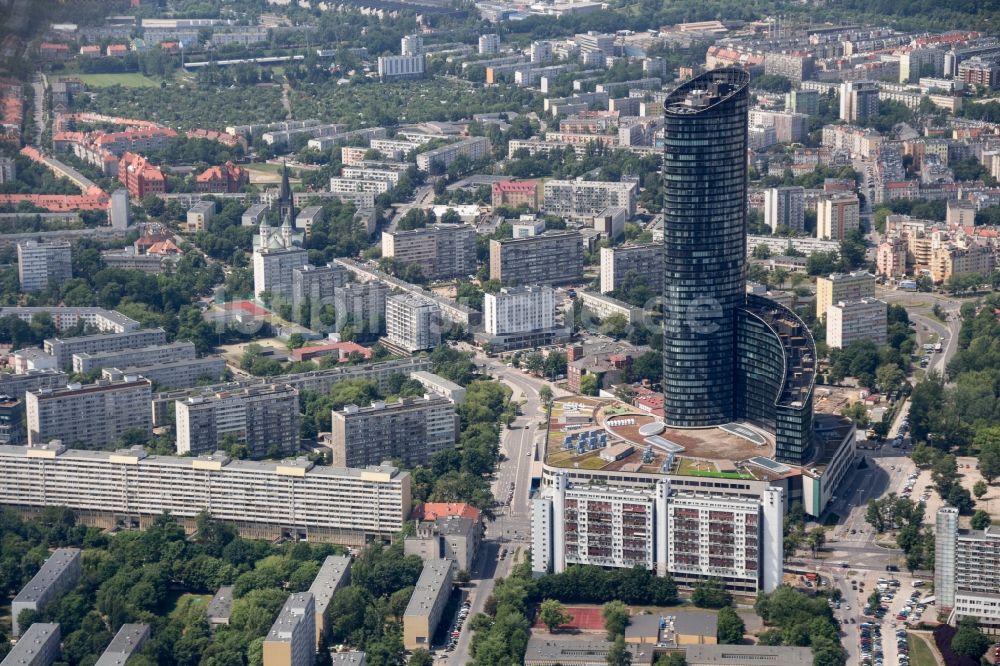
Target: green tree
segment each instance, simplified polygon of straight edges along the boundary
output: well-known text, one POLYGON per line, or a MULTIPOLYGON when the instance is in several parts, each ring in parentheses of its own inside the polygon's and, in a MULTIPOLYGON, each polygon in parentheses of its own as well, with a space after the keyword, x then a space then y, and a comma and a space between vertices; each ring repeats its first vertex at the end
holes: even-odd
POLYGON ((407 663, 408 666, 433 666, 434 661, 432 656, 429 651, 423 648, 417 648, 412 653, 407 663))
POLYGON ((717 578, 700 579, 694 586, 691 598, 693 604, 701 608, 722 608, 731 605, 732 601, 732 595, 726 590, 722 581, 717 578))
POLYGON ((623 636, 626 628, 629 622, 629 614, 628 607, 621 601, 615 600, 605 604, 602 608, 602 615, 609 642, 612 641, 619 635, 623 636))
POLYGON ((549 385, 545 384, 539 389, 538 396, 543 405, 547 406, 551 404, 553 399, 553 394, 552 390, 549 385))
POLYGON ((951 649, 957 654, 978 661, 984 656, 990 645, 990 640, 979 631, 978 623, 975 618, 965 617, 959 623, 958 630, 951 641, 951 649))
POLYGON ((717 637, 720 644, 740 644, 746 631, 744 620, 730 607, 724 607, 719 611, 717 619, 717 637))
POLYGON ((582 395, 594 396, 598 394, 598 379, 596 375, 592 373, 583 376, 580 380, 580 391, 582 395))
POLYGON ((979 480, 974 484, 973 489, 973 493, 977 500, 982 498, 988 491, 988 487, 984 480, 979 480))
POLYGON ((684 651, 674 652, 662 656, 656 661, 656 666, 687 666, 685 655, 684 651))
POLYGON ((632 662, 632 656, 626 646, 623 636, 618 636, 615 640, 606 657, 606 663, 610 666, 631 666, 632 662))
POLYGON ((567 613, 564 605, 555 599, 546 599, 540 604, 539 618, 552 634, 556 629, 562 625, 572 621, 573 616, 567 613))
POLYGON ((977 510, 970 520, 971 529, 982 530, 991 525, 991 517, 985 510, 977 510))
POLYGON ((973 442, 975 447, 979 449, 978 464, 978 469, 987 483, 992 483, 993 479, 1000 477, 1000 427, 993 427, 979 428, 973 442))
POLYGON ((807 535, 806 540, 814 556, 819 549, 820 551, 825 544, 826 538, 826 533, 823 527, 816 527, 809 531, 807 535))

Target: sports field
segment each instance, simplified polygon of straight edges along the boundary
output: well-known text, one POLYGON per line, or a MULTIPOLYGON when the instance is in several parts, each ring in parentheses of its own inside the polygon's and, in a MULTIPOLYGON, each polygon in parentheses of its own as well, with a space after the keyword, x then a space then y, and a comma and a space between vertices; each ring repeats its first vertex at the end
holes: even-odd
POLYGON ((159 87, 159 81, 136 72, 137 73, 83 74, 76 76, 82 81, 91 88, 100 88, 118 85, 131 88, 148 87, 159 87))

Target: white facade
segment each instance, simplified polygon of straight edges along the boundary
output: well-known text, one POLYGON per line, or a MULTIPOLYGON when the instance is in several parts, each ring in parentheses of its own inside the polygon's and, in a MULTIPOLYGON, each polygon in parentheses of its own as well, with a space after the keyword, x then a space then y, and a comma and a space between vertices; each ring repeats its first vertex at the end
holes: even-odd
POLYGON ((426 58, 424 54, 417 55, 380 56, 377 61, 377 70, 380 79, 384 80, 394 78, 421 78, 425 75, 426 58))
POLYGON ((631 325, 640 322, 643 316, 643 310, 630 304, 607 295, 595 292, 580 291, 577 296, 581 301, 584 309, 599 319, 603 320, 611 316, 619 315, 625 318, 626 324, 631 325))
POLYGON ((826 339, 829 347, 840 349, 848 347, 855 341, 867 339, 879 346, 886 344, 887 332, 887 302, 872 298, 864 298, 853 301, 841 301, 829 307, 826 313, 826 339))
POLYGON ((635 205, 637 185, 632 183, 573 180, 548 180, 544 182, 542 207, 547 213, 572 217, 591 217, 600 213, 610 207, 625 207, 627 217, 631 218, 635 213, 635 205))
POLYGON ((29 240, 17 244, 18 274, 22 291, 33 292, 46 289, 50 283, 60 284, 72 277, 71 247, 69 242, 64 240, 55 240, 47 242, 29 240))
POLYGON ((428 300, 408 294, 397 294, 386 299, 386 337, 391 344, 411 353, 422 350, 432 349, 441 343, 441 319, 440 310, 436 304, 428 300))
POLYGON ((879 89, 876 81, 846 81, 840 85, 840 119, 849 123, 868 118, 878 114, 879 89))
POLYGON ((370 193, 374 195, 382 194, 392 188, 392 183, 385 179, 362 179, 339 177, 331 177, 330 182, 330 192, 337 194, 370 193))
POLYGON ((500 49, 500 39, 498 34, 490 33, 491 34, 481 35, 478 40, 478 55, 494 55, 498 53, 500 49))
POLYGON ((421 55, 424 51, 424 46, 423 37, 419 35, 406 35, 401 38, 401 56, 416 56, 421 55))
POLYGON ((640 566, 661 576, 669 574, 685 585, 712 577, 720 578, 729 588, 746 592, 771 591, 782 583, 784 491, 761 482, 702 489, 665 475, 643 486, 572 483, 567 472, 556 472, 532 504, 532 560, 535 573, 562 572, 572 563, 621 568, 640 566))
POLYGON ((486 157, 490 147, 489 141, 484 137, 472 137, 431 150, 417 155, 416 162, 418 169, 425 172, 430 172, 432 164, 439 164, 442 168, 446 168, 457 158, 461 155, 466 157, 473 162, 480 160, 486 157))
POLYGON ((549 286, 503 287, 498 294, 488 293, 484 295, 484 325, 486 332, 492 335, 505 335, 515 333, 553 328, 555 324, 555 299, 554 290, 549 286))
POLYGON ((940 508, 936 517, 935 540, 934 592, 937 600, 937 607, 943 611, 953 610, 953 620, 959 620, 964 617, 976 617, 983 632, 994 635, 1000 633, 1000 530, 993 526, 978 530, 960 528, 958 510, 952 507, 940 508))
POLYGON ((805 187, 797 186, 788 187, 772 188, 765 190, 764 197, 764 211, 765 223, 772 231, 776 231, 778 227, 784 225, 793 231, 800 232, 804 229, 805 195, 805 187))
POLYGON ((48 506, 63 506, 80 512, 81 519, 109 527, 122 517, 134 517, 146 525, 167 510, 180 520, 193 521, 201 510, 210 510, 215 518, 234 522, 242 534, 264 538, 290 530, 303 537, 342 543, 364 543, 364 534, 390 539, 401 530, 410 509, 410 474, 389 466, 354 469, 314 465, 304 460, 286 460, 274 463, 233 460, 223 454, 197 457, 150 456, 140 447, 114 452, 84 451, 49 445, 40 447, 0 446, 0 504, 35 509, 48 506), (121 480, 114 484, 107 483, 110 478, 121 480))

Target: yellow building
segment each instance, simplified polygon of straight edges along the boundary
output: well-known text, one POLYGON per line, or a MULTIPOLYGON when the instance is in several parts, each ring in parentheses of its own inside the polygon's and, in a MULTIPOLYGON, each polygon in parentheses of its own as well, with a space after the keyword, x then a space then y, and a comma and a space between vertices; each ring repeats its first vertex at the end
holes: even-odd
POLYGON ((860 271, 846 274, 835 273, 827 277, 818 277, 816 284, 816 313, 817 319, 825 319, 828 308, 841 301, 851 301, 874 296, 875 277, 867 272, 860 271))
POLYGON ((454 560, 442 559, 425 563, 403 617, 404 646, 408 651, 421 647, 429 649, 436 629, 449 598, 452 588, 455 565, 454 560))

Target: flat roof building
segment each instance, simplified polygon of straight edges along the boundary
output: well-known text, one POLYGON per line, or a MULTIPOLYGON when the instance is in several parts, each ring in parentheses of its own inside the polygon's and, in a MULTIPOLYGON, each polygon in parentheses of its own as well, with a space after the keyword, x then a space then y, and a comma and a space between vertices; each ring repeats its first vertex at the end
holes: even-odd
POLYGON ((233 586, 221 586, 210 601, 206 608, 206 613, 210 626, 213 627, 220 625, 228 625, 230 620, 234 599, 233 586))
POLYGON ((455 565, 454 561, 447 559, 426 561, 403 616, 403 640, 405 649, 411 650, 421 647, 429 649, 433 640, 433 636, 452 590, 455 565))
POLYGON ((686 659, 689 666, 799 666, 812 663, 813 657, 811 648, 806 647, 750 645, 689 645, 686 649, 686 659))
POLYGON ((543 200, 541 207, 546 213, 570 217, 592 217, 611 207, 624 207, 626 219, 635 215, 637 184, 632 182, 615 182, 572 180, 546 180, 543 187, 543 200))
POLYGON ((404 293, 390 296, 386 301, 386 340, 390 346, 407 353, 433 349, 440 344, 442 331, 440 310, 435 303, 422 297, 404 293))
POLYGON ((291 594, 265 638, 263 645, 263 666, 312 666, 315 658, 315 609, 313 595, 308 592, 291 594))
POLYGON ((44 340, 43 349, 49 354, 55 357, 59 368, 67 368, 72 366, 72 355, 80 353, 96 353, 117 351, 166 344, 166 332, 161 328, 153 328, 128 331, 124 332, 115 332, 65 338, 53 338, 44 340))
POLYGON ((0 445, 0 503, 27 513, 49 506, 63 506, 75 511, 81 522, 103 528, 149 526, 161 513, 170 512, 187 530, 194 530, 198 513, 209 509, 217 519, 232 522, 243 537, 272 540, 278 538, 361 545, 373 539, 391 539, 401 530, 411 508, 410 474, 388 465, 354 469, 315 465, 304 459, 263 462, 233 460, 222 452, 196 457, 150 456, 140 446, 113 452, 67 449, 59 443, 36 447, 0 445), (106 482, 110 477, 121 480, 113 485, 106 482))
POLYGON ((120 368, 133 366, 156 365, 175 361, 195 359, 196 355, 194 343, 187 341, 178 341, 172 343, 113 351, 92 353, 84 352, 75 353, 72 357, 73 373, 89 373, 94 370, 112 367, 120 368))
POLYGON ((871 340, 875 345, 880 347, 886 344, 887 334, 887 302, 873 298, 863 298, 858 300, 841 301, 829 307, 826 314, 826 341, 830 348, 843 349, 860 340, 871 340))
POLYGON ((53 552, 35 575, 14 598, 11 605, 12 633, 15 638, 21 633, 17 618, 25 609, 42 613, 49 603, 70 590, 77 584, 81 573, 81 550, 76 548, 60 548, 53 552))
POLYGON ((440 376, 430 372, 424 371, 416 371, 409 374, 410 378, 422 384, 429 392, 446 398, 455 404, 458 405, 464 402, 466 392, 465 388, 440 376))
POLYGON ((226 374, 227 367, 224 359, 218 355, 208 357, 187 359, 152 365, 128 366, 121 368, 106 368, 102 370, 102 378, 111 381, 118 381, 127 376, 141 376, 153 382, 160 390, 168 389, 181 389, 196 386, 205 382, 215 382, 222 381, 226 374))
POLYGON ((531 237, 504 239, 491 239, 490 244, 490 278, 508 285, 554 285, 583 282, 583 237, 576 231, 545 232, 531 237))
POLYGON ((859 271, 850 273, 835 273, 825 277, 817 277, 816 286, 816 315, 818 319, 824 319, 830 307, 841 301, 851 301, 874 297, 875 277, 866 271, 859 271))
POLYGON ((310 586, 309 592, 313 595, 315 604, 316 644, 318 649, 322 642, 324 635, 329 629, 328 620, 326 612, 330 602, 335 594, 350 583, 351 565, 351 556, 328 556, 323 562, 317 575, 310 586))
POLYGON ((61 638, 60 625, 56 623, 33 623, 13 647, 0 664, 0 666, 49 666, 55 662, 59 656, 61 638))
POLYGON ((123 624, 102 655, 96 662, 94 666, 122 666, 136 653, 141 649, 150 636, 150 624, 133 624, 123 624))
POLYGON ((61 389, 43 389, 25 394, 26 425, 29 445, 40 445, 56 440, 83 448, 103 448, 109 446, 130 429, 152 435, 151 398, 151 383, 145 378, 130 376, 116 382, 101 380, 89 385, 71 384, 61 389))
POLYGON ((404 398, 395 403, 375 402, 369 407, 346 405, 343 409, 332 412, 332 430, 333 464, 355 467, 370 464, 374 461, 398 459, 409 465, 426 464, 436 452, 455 446, 458 430, 458 420, 453 403, 445 397, 426 396, 422 398, 404 398))
POLYGON ((17 244, 18 274, 22 292, 34 292, 44 290, 51 284, 59 285, 72 277, 71 243, 64 240, 54 240, 47 242, 28 241, 17 244))
POLYGON ((414 265, 420 268, 424 277, 432 280, 467 276, 476 272, 477 263, 476 246, 476 234, 473 227, 463 224, 439 224, 423 228, 403 231, 395 230, 386 230, 382 236, 382 256, 393 259, 400 264, 414 265))
POLYGON ((640 285, 646 286, 653 295, 662 294, 663 245, 659 243, 644 245, 627 245, 616 247, 601 247, 600 252, 600 291, 605 294, 614 291, 624 292, 640 285))
POLYGON ((217 450, 225 436, 229 435, 246 444, 250 458, 277 457, 294 453, 299 449, 299 424, 300 416, 297 389, 282 383, 262 386, 246 387, 240 391, 209 394, 176 401, 176 450, 179 455, 210 453, 217 450))

